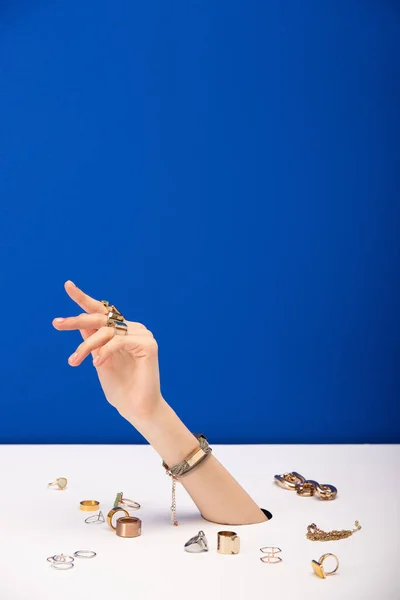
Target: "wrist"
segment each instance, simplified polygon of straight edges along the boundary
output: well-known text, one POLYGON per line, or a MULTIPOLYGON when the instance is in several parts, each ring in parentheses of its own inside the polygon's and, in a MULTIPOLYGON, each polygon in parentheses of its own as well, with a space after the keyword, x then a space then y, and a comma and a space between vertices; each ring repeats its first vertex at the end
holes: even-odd
POLYGON ((163 460, 169 465, 174 465, 180 462, 199 445, 197 438, 192 434, 165 400, 162 396, 153 411, 148 415, 135 416, 129 420, 134 427, 138 430, 153 447, 163 460))

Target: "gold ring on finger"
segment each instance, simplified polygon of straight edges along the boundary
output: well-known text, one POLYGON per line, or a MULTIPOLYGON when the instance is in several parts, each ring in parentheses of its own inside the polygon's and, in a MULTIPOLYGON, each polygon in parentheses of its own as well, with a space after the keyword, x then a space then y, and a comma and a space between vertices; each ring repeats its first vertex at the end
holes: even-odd
POLYGON ((111 312, 119 315, 123 314, 115 307, 115 305, 110 304, 108 301, 104 300, 103 300, 100 302, 104 305, 108 312, 111 312))

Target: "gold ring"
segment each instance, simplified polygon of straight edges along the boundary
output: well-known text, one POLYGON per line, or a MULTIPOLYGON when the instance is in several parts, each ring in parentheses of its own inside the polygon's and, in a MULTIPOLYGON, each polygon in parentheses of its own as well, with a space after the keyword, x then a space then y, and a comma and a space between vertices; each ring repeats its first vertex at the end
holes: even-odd
POLYGON ((63 490, 66 488, 67 484, 67 478, 61 477, 56 480, 56 482, 50 483, 49 482, 48 487, 58 487, 58 489, 63 490))
POLYGON ((107 316, 109 321, 114 320, 112 321, 123 322, 124 320, 124 319, 123 315, 118 314, 111 311, 110 311, 107 316))
POLYGON ((110 304, 109 302, 105 300, 101 300, 101 303, 104 305, 108 312, 111 312, 116 314, 117 315, 121 315, 121 313, 115 306, 110 304))
POLYGON ((141 525, 142 523, 140 519, 133 517, 121 517, 117 519, 116 532, 117 536, 121 537, 130 538, 137 537, 141 535, 141 525))
POLYGON ((282 558, 276 555, 283 551, 279 547, 271 546, 266 546, 261 548, 260 547, 260 551, 265 554, 267 555, 265 556, 260 558, 261 562, 271 564, 276 564, 280 562, 282 562, 282 558))
POLYGON ((124 322, 124 317, 121 313, 114 305, 110 305, 108 302, 103 300, 102 303, 105 307, 107 311, 107 326, 112 326, 116 323, 124 322))
POLYGON ((335 554, 327 553, 320 557, 319 561, 312 560, 312 566, 315 574, 321 578, 325 578, 330 575, 332 575, 338 571, 339 565, 339 560, 335 554), (336 566, 334 570, 329 572, 326 572, 323 567, 323 561, 328 557, 333 557, 336 561, 336 566))
POLYGON ((240 539, 238 535, 234 532, 230 531, 219 531, 218 534, 217 552, 221 554, 231 555, 235 555, 239 553, 240 549, 240 539))
POLYGON ((261 552, 272 555, 273 554, 277 554, 283 551, 278 547, 268 546, 261 548, 260 549, 261 552))
POLYGON ((94 500, 85 500, 80 502, 80 510, 90 512, 95 511, 99 508, 100 504, 98 501, 94 500))
POLYGON ((276 563, 282 562, 282 558, 273 554, 268 554, 265 556, 260 558, 261 562, 271 564, 278 564, 276 563))
POLYGON ((113 517, 119 512, 124 513, 119 516, 123 517, 122 516, 128 517, 130 516, 127 510, 119 506, 113 508, 108 512, 107 517, 107 523, 112 529, 116 530, 116 525, 115 527, 112 521, 113 517))

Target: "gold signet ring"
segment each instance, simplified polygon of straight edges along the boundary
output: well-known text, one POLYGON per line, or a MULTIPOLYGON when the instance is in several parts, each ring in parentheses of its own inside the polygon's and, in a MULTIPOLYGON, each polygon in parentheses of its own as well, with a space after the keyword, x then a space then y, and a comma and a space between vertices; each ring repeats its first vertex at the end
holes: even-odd
POLYGON ((338 571, 339 565, 339 560, 334 554, 328 553, 320 557, 319 561, 312 560, 312 566, 315 574, 321 578, 326 578, 327 576, 332 575, 338 571), (323 561, 329 557, 333 557, 336 561, 336 566, 334 570, 327 572, 323 569, 323 561))

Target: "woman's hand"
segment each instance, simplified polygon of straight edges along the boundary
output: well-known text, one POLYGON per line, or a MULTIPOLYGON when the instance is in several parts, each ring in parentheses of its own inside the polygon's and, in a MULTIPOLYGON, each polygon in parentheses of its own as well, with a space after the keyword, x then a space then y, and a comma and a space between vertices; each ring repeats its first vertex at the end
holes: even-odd
POLYGON ((53 326, 59 331, 79 330, 84 340, 67 360, 71 366, 79 366, 85 358, 91 354, 102 388, 107 399, 126 419, 147 418, 151 416, 162 399, 160 389, 158 358, 158 346, 152 334, 144 325, 135 322, 125 321, 128 326, 127 335, 115 335, 115 329, 106 325, 108 311, 103 304, 87 295, 69 280, 65 284, 65 289, 72 300, 86 312, 75 317, 53 319, 53 326))

